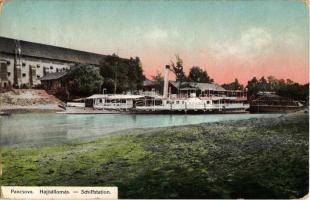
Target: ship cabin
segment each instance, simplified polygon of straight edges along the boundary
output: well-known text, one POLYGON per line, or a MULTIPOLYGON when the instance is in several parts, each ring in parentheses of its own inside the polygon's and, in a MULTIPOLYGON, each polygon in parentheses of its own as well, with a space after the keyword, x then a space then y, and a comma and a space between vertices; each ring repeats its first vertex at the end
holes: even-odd
POLYGON ((126 95, 119 94, 115 95, 97 94, 91 96, 86 98, 86 106, 91 104, 93 108, 99 110, 127 110, 131 109, 135 107, 135 100, 144 98, 144 96, 140 95, 130 95, 126 94, 126 95))
POLYGON ((169 85, 171 97, 184 98, 197 97, 203 99, 216 99, 216 97, 225 98, 223 99, 231 100, 246 101, 247 99, 247 92, 243 90, 227 90, 225 89, 221 86, 217 84, 211 83, 207 83, 187 82, 183 82, 180 86, 180 83, 175 81, 169 81, 169 85))

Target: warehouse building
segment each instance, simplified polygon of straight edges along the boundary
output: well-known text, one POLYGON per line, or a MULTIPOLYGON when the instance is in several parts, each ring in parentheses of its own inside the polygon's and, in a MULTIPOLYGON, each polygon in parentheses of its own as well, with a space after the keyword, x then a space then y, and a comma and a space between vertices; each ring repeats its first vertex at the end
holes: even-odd
POLYGON ((12 87, 21 88, 25 87, 29 88, 33 88, 41 84, 40 79, 48 73, 62 72, 69 69, 76 64, 89 64, 95 66, 99 66, 101 61, 107 56, 104 55, 76 50, 60 47, 36 43, 8 38, 0 37, 0 88, 12 87))

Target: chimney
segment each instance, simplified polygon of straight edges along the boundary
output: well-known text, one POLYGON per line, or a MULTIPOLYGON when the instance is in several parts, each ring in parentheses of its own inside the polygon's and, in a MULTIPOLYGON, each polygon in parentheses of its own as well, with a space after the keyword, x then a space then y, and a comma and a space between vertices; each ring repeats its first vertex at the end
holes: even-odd
POLYGON ((169 76, 170 66, 168 65, 166 65, 165 68, 164 82, 164 86, 163 97, 166 98, 168 97, 168 90, 169 80, 169 76))

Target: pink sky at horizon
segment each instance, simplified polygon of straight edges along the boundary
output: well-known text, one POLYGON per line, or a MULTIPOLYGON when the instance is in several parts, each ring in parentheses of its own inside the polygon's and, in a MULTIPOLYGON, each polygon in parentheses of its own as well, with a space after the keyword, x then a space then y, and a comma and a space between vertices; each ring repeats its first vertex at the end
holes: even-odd
MULTIPOLYGON (((288 52, 283 52, 281 53, 272 53, 261 59, 252 63, 247 61, 239 60, 232 57, 220 60, 209 55, 199 60, 195 59, 195 56, 179 54, 183 60, 185 73, 188 74, 190 67, 194 66, 198 66, 207 71, 210 77, 214 79, 215 83, 221 84, 233 82, 237 78, 241 84, 247 85, 247 81, 251 80, 254 76, 258 79, 263 76, 266 78, 269 76, 273 76, 278 79, 290 79, 297 83, 304 84, 309 83, 309 68, 308 59, 297 53, 293 55, 288 52)), ((155 55, 151 56, 140 56, 142 62, 144 73, 149 79, 158 72, 164 75, 164 67, 165 65, 175 61, 174 55, 170 57, 166 56, 155 55)), ((174 80, 174 75, 170 72, 170 80, 174 80)))

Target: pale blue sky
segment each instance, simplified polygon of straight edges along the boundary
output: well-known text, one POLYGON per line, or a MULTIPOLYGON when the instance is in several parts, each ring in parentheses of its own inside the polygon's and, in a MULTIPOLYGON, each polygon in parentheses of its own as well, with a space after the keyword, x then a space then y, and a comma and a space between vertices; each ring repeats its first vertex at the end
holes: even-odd
POLYGON ((296 0, 204 0, 188 1, 184 0, 154 1, 124 1, 92 0, 88 1, 76 0, 12 0, 5 4, 0 17, 0 35, 3 36, 94 52, 107 54, 111 54, 119 49, 119 55, 125 57, 140 56, 145 66, 145 70, 153 73, 157 67, 170 61, 176 53, 184 57, 189 65, 199 64, 204 66, 208 65, 204 60, 206 52, 214 57, 221 56, 221 50, 240 55, 247 51, 254 52, 258 50, 266 51, 261 47, 272 46, 273 50, 294 48, 303 55, 307 55, 308 49, 308 39, 309 27, 307 5, 296 0), (255 48, 249 45, 247 40, 251 41, 255 48), (163 57, 162 61, 158 62, 158 56, 163 57), (241 40, 242 46, 238 47, 241 40), (290 47, 287 43, 292 43, 290 47))

